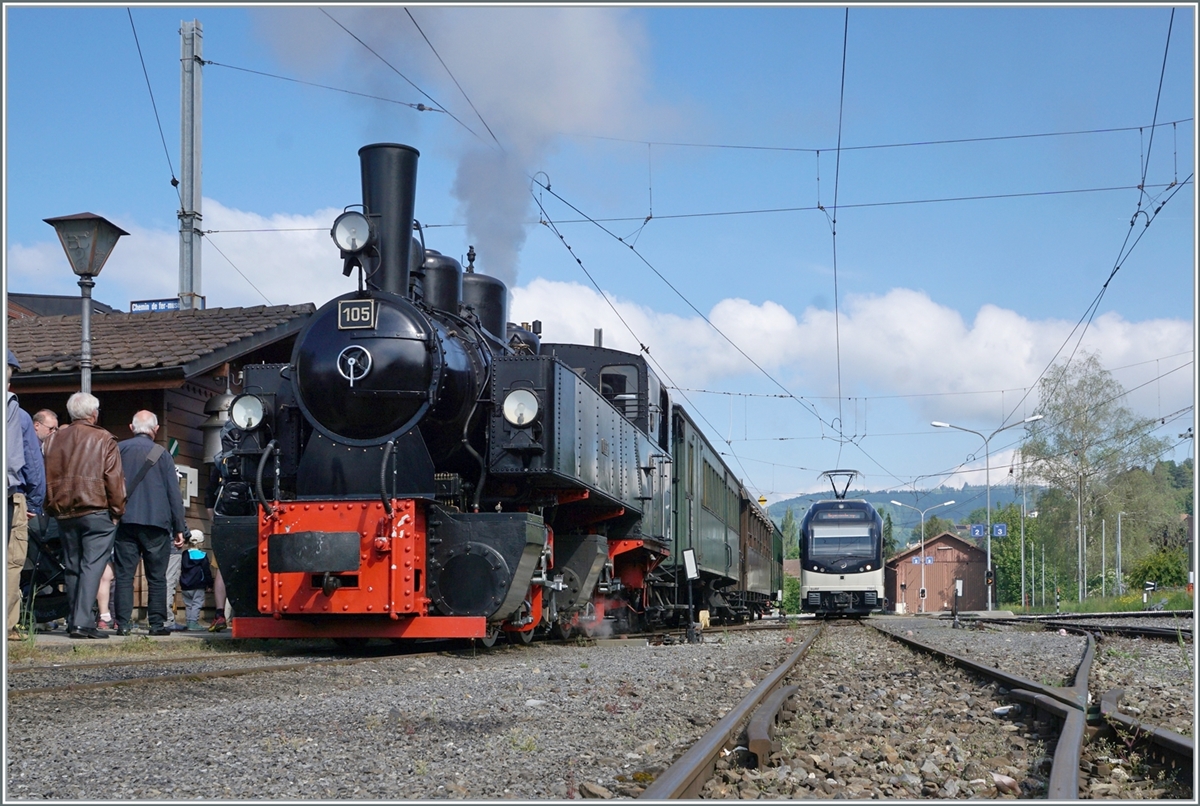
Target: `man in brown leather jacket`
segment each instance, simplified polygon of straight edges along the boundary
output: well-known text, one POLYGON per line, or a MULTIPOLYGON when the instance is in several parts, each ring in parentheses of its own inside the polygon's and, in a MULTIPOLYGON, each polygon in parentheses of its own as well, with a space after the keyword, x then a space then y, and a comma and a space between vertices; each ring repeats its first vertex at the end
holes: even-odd
POLYGON ((91 394, 80 392, 72 395, 66 405, 73 422, 49 436, 44 444, 47 482, 46 512, 57 519, 61 531, 68 607, 68 630, 71 638, 109 638, 96 628, 92 610, 104 570, 112 552, 118 521, 124 512, 126 499, 124 474, 116 440, 112 434, 98 425, 99 400, 91 394))

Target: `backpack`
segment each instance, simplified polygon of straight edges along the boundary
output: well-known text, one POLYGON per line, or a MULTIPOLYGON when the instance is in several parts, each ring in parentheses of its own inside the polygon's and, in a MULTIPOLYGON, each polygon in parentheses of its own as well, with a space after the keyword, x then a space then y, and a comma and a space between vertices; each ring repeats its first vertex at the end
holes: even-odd
POLYGON ((185 549, 181 555, 180 574, 180 579, 179 583, 182 590, 203 590, 213 585, 213 575, 210 561, 208 556, 204 551, 197 549, 185 549))

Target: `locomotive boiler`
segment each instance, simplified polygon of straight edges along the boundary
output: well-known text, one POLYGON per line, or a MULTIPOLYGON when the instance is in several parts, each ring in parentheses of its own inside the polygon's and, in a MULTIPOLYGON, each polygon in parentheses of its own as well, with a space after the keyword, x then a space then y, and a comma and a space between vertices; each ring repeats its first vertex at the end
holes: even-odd
POLYGON ((418 151, 406 145, 376 144, 359 149, 363 200, 339 216, 331 231, 346 275, 357 274, 357 287, 319 307, 298 336, 289 363, 244 366, 241 392, 229 406, 234 433, 220 459, 224 479, 211 534, 232 607, 234 637, 428 638, 455 637, 528 641, 539 626, 565 634, 582 623, 597 623, 608 606, 644 612, 652 599, 647 581, 671 551, 668 405, 656 380, 597 364, 592 375, 540 344, 539 327, 508 324, 505 284, 475 270, 473 249, 467 265, 427 248, 413 233, 418 151))

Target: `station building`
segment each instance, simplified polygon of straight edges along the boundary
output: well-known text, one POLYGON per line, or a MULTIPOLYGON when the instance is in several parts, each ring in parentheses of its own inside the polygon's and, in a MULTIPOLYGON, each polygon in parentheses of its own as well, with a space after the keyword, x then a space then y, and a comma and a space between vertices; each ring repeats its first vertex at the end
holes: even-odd
POLYGON ((987 554, 985 550, 950 532, 945 532, 924 541, 924 555, 920 543, 908 547, 889 558, 885 565, 885 594, 897 613, 921 613, 920 594, 923 567, 926 593, 923 612, 947 612, 953 610, 957 579, 963 581, 963 593, 958 602, 959 611, 986 611, 987 601, 985 578, 987 554))
MULTIPOLYGON (((100 400, 100 424, 120 441, 132 436, 129 425, 135 412, 144 409, 156 413, 160 426, 156 441, 170 451, 181 475, 180 484, 189 528, 198 528, 209 535, 210 525, 204 502, 213 457, 219 449, 219 430, 232 397, 242 391, 242 368, 251 363, 289 363, 295 338, 316 308, 312 304, 176 310, 128 314, 96 302, 90 316, 91 392, 100 400)), ((23 409, 32 415, 43 407, 55 411, 62 425, 70 421, 65 402, 80 389, 81 321, 80 298, 9 293, 6 330, 7 344, 20 361, 20 370, 12 375, 11 388, 18 396, 23 409)), ((135 606, 144 606, 144 584, 139 571, 135 592, 135 606)))

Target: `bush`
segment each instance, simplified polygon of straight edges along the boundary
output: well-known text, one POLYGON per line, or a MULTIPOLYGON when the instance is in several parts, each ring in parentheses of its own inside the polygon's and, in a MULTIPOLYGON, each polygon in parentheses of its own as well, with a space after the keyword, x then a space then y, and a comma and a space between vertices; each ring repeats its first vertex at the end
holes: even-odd
POLYGON ((1185 548, 1165 549, 1145 557, 1133 564, 1127 576, 1127 585, 1134 590, 1140 590, 1146 581, 1154 581, 1159 588, 1170 587, 1181 587, 1187 584, 1187 556, 1185 548))

